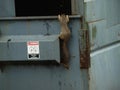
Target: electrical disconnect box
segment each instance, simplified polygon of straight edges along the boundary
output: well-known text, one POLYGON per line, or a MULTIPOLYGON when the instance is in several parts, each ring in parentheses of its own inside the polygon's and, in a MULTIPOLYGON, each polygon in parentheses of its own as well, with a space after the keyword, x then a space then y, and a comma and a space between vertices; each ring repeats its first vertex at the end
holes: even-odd
POLYGON ((48 60, 46 61, 54 60, 58 62, 59 64, 60 60, 60 48, 58 35, 50 35, 46 36, 42 35, 35 35, 31 36, 4 36, 0 38, 0 51, 3 51, 1 52, 0 53, 0 61, 27 61, 31 60, 34 61, 32 60, 36 61, 35 60, 39 61, 39 60, 43 61, 48 60))

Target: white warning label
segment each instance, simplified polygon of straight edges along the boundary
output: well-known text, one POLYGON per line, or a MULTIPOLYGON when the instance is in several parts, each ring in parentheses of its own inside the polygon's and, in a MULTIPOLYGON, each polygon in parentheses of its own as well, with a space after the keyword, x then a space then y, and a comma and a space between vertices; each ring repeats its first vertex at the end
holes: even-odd
POLYGON ((39 59, 40 57, 39 43, 39 41, 28 41, 27 43, 27 47, 28 59, 39 59))

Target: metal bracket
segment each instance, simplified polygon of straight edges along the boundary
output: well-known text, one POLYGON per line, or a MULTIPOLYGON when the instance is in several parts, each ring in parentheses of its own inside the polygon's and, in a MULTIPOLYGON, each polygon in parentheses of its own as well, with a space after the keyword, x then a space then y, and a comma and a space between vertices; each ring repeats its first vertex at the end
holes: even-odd
POLYGON ((83 28, 80 32, 80 68, 83 69, 88 69, 90 66, 90 51, 89 38, 89 34, 88 30, 84 29, 83 28))

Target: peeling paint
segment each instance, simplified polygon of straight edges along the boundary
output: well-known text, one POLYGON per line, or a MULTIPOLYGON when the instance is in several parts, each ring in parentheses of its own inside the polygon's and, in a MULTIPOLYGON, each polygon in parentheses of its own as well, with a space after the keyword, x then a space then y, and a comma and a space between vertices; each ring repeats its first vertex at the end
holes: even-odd
POLYGON ((80 53, 80 68, 83 69, 88 69, 90 66, 90 50, 89 41, 89 37, 88 33, 89 35, 88 30, 83 30, 84 32, 84 36, 83 34, 84 38, 83 36, 84 41, 83 44, 85 45, 84 48, 81 48, 80 53))

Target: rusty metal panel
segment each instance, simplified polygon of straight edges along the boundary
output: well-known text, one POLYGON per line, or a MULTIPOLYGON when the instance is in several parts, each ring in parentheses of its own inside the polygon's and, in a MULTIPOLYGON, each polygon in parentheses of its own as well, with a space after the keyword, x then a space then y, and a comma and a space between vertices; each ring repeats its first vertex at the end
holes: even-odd
POLYGON ((83 69, 88 69, 90 66, 90 45, 89 42, 90 44, 89 39, 89 31, 87 30, 80 30, 80 68, 83 69))

